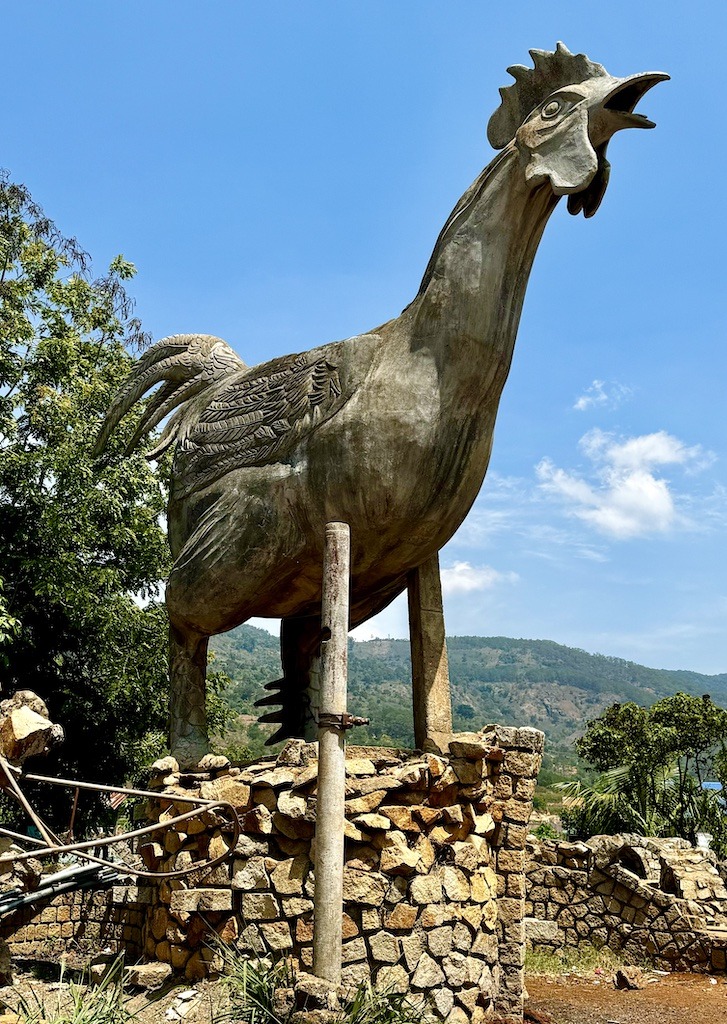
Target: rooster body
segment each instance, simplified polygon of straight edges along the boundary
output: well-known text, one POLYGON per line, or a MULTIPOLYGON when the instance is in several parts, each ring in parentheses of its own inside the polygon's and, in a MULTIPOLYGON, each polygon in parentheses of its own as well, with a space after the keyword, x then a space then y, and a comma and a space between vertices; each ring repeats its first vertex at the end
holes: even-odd
POLYGON ((480 490, 489 462, 497 408, 508 373, 530 269, 545 226, 561 195, 568 195, 569 211, 592 216, 601 201, 610 175, 605 153, 609 139, 619 128, 654 126, 632 109, 648 88, 667 77, 656 72, 618 80, 582 55, 572 55, 560 43, 554 52, 532 51, 536 68, 511 68, 517 84, 502 91, 503 103, 490 121, 489 138, 501 151, 460 199, 441 232, 417 295, 400 316, 367 333, 248 368, 222 340, 204 335, 175 336, 153 346, 142 358, 110 408, 99 441, 99 450, 120 419, 151 386, 164 382, 146 409, 132 444, 176 409, 151 457, 175 444, 168 518, 174 564, 165 593, 171 628, 172 748, 181 761, 194 763, 205 751, 204 687, 208 638, 258 615, 282 618, 283 677, 266 703, 280 703, 278 736, 301 735, 310 716, 306 694, 319 643, 323 543, 326 522, 348 522, 352 540, 351 623, 354 627, 382 609, 407 586, 407 576, 434 556, 461 524, 480 490))

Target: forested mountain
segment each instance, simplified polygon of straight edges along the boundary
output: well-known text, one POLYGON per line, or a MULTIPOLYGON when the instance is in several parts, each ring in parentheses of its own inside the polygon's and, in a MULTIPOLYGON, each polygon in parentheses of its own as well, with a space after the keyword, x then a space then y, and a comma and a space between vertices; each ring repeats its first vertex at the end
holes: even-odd
MULTIPOLYGON (((549 641, 488 637, 450 637, 448 645, 455 729, 476 729, 489 722, 534 726, 546 732, 550 753, 569 760, 574 739, 582 733, 586 721, 614 702, 632 701, 644 705, 679 691, 698 695, 709 693, 716 702, 727 706, 727 673, 709 676, 694 672, 651 669, 622 659, 592 654, 549 641)), ((349 711, 370 718, 369 727, 356 730, 355 741, 409 746, 413 743, 409 645, 407 639, 349 641, 349 711)), ((257 747, 263 736, 248 717, 258 714, 252 704, 263 692, 263 684, 280 676, 278 639, 255 627, 245 626, 214 639, 216 665, 233 679, 224 696, 242 716, 250 745, 257 747)))

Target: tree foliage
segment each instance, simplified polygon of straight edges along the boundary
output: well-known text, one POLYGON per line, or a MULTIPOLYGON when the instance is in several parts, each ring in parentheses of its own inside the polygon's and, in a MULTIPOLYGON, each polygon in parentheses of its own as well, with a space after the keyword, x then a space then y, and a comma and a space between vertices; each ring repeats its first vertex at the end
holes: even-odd
POLYGON ((135 425, 133 416, 113 435, 105 465, 94 464, 90 453, 100 418, 132 363, 130 351, 146 342, 123 285, 136 271, 119 255, 102 278, 91 279, 88 258, 74 239, 64 238, 24 188, 0 174, 0 565, 5 585, 0 596, 0 675, 5 693, 28 687, 46 699, 52 718, 65 726, 67 741, 44 770, 122 783, 164 728, 166 701, 165 615, 153 598, 167 567, 167 549, 161 521, 166 503, 164 473, 154 473, 141 456, 121 457, 135 425))
POLYGON ((576 798, 574 809, 566 814, 565 822, 570 832, 584 837, 601 832, 636 831, 652 835, 678 835, 695 842, 697 833, 703 831, 712 832, 717 849, 724 850, 727 845, 727 819, 723 813, 724 799, 717 791, 705 790, 703 784, 722 777, 727 766, 727 711, 713 703, 709 696, 700 697, 678 693, 658 701, 648 709, 632 703, 614 704, 587 725, 585 734, 576 744, 579 755, 602 773, 592 786, 577 782, 560 787, 570 796, 576 798))

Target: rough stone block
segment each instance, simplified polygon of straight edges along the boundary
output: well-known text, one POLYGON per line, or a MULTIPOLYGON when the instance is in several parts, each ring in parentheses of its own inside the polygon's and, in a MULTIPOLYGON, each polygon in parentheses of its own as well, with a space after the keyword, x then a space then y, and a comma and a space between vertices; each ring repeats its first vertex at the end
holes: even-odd
POLYGON ((400 942, 398 938, 385 931, 381 931, 374 934, 370 935, 368 941, 372 956, 375 961, 382 963, 397 963, 401 954, 400 947, 400 942))
POLYGON ((232 893, 230 889, 182 889, 172 892, 170 905, 172 912, 178 913, 228 911, 232 910, 232 893))
POLYGON ((533 945, 544 944, 552 944, 557 943, 560 937, 560 930, 557 921, 543 921, 532 918, 525 918, 523 922, 525 931, 526 940, 533 945))
MULTIPOLYGON (((402 902, 384 915, 384 925, 387 929, 394 930, 404 930, 409 931, 413 927, 417 917, 418 912, 417 908, 406 903, 402 902)), ((376 918, 378 927, 378 913, 376 918)))
POLYGON ((477 871, 470 879, 471 891, 471 899, 476 903, 483 903, 488 902, 495 897, 497 892, 498 878, 494 871, 490 867, 486 867, 477 871))
POLYGON ((484 739, 479 733, 456 733, 449 745, 449 751, 453 758, 463 758, 477 761, 487 757, 494 745, 490 739, 484 739))
POLYGON ((281 901, 283 913, 286 918, 294 918, 309 913, 313 912, 313 901, 307 898, 291 896, 293 897, 284 897, 281 901))
MULTIPOLYGON (((10 700, 3 702, 4 717, 0 717, 0 750, 5 758, 14 764, 19 764, 28 758, 43 753, 54 742, 54 738, 61 739, 63 732, 48 720, 47 713, 41 714, 27 705, 17 706, 7 710, 10 700)), ((30 693, 30 691, 21 691, 21 693, 30 693)), ((44 706, 40 701, 38 707, 44 706)))
POLYGON ((297 818, 292 818, 275 810, 272 815, 272 822, 273 830, 292 840, 305 839, 309 839, 313 837, 315 829, 313 821, 303 817, 297 818))
POLYGON ((240 889, 247 891, 267 889, 271 882, 266 869, 265 857, 252 857, 248 860, 234 859, 232 867, 232 879, 231 884, 233 889, 240 889))
POLYGON ((514 798, 504 803, 502 810, 505 819, 519 824, 525 824, 530 820, 531 808, 530 803, 514 798))
POLYGON ((243 917, 247 920, 253 921, 258 920, 271 920, 276 919, 279 915, 280 909, 277 902, 271 893, 245 893, 242 897, 242 909, 243 917))
POLYGON ((162 987, 172 974, 172 968, 168 962, 164 963, 157 962, 138 965, 126 968, 124 972, 124 982, 131 986, 152 991, 162 987))
POLYGON ((302 855, 297 857, 288 859, 279 863, 277 867, 271 872, 270 878, 273 889, 280 895, 293 895, 300 896, 303 891, 303 883, 310 867, 310 861, 307 856, 302 855))
POLYGON ((462 870, 449 865, 442 868, 441 873, 442 886, 445 894, 448 899, 456 902, 462 902, 468 900, 471 895, 471 890, 470 883, 462 870))
POLYGON ((442 1020, 446 1018, 451 1011, 454 1005, 454 996, 450 988, 444 987, 431 992, 429 996, 430 1003, 434 1009, 439 1019, 442 1020))
POLYGON ((269 809, 264 806, 255 806, 245 814, 242 820, 243 831, 255 834, 270 835, 273 831, 273 823, 272 816, 269 809))
POLYGON ((481 858, 479 853, 476 848, 469 843, 461 841, 458 841, 451 844, 452 852, 454 856, 454 862, 456 866, 468 872, 473 872, 481 865, 481 858))
POLYGON ((380 874, 355 870, 345 866, 343 874, 343 897, 346 902, 357 903, 367 906, 379 907, 383 903, 386 892, 386 881, 380 874))
POLYGON ((359 797, 347 799, 345 805, 346 814, 352 816, 357 814, 368 813, 379 808, 386 795, 385 790, 378 790, 359 797))
POLYGON ((380 830, 385 831, 390 829, 392 824, 390 818, 385 815, 377 813, 364 813, 355 816, 353 820, 354 824, 365 830, 380 830))
MULTIPOLYGON (((434 928, 427 933, 427 943, 428 949, 433 957, 440 958, 451 952, 453 944, 453 927, 448 925, 434 928)), ((468 938, 467 949, 470 943, 468 929, 464 928, 468 938)))
POLYGON ((402 938, 401 943, 403 958, 406 965, 411 973, 415 970, 425 950, 425 942, 423 934, 419 931, 413 931, 412 933, 402 938))
MULTIPOLYGON (((364 932, 369 932, 378 930, 381 926, 381 914, 379 910, 368 908, 364 908, 361 912, 361 927, 364 932)), ((396 907, 392 913, 396 912, 396 907)))
POLYGON ((390 991, 396 993, 404 993, 408 991, 409 985, 409 977, 405 968, 400 965, 383 967, 376 972, 375 979, 378 988, 384 991, 390 991))
POLYGON ((535 776, 540 766, 540 757, 534 753, 525 753, 513 750, 506 751, 502 764, 502 771, 515 776, 529 778, 535 776))
POLYGON ((393 876, 397 875, 408 876, 413 874, 419 866, 422 860, 421 855, 417 850, 409 848, 403 835, 397 831, 390 834, 389 843, 381 850, 380 867, 382 873, 393 876))
POLYGON ((239 812, 248 810, 251 805, 251 790, 250 786, 228 775, 208 782, 203 782, 200 787, 200 796, 205 799, 230 803, 239 812))
POLYGON ((445 981, 445 976, 442 970, 436 961, 426 953, 422 953, 417 966, 412 978, 412 987, 416 989, 425 989, 434 988, 441 985, 445 981))
POLYGON ((271 951, 276 953, 293 948, 293 943, 289 925, 284 921, 273 921, 260 924, 260 930, 264 939, 271 951))
POLYGON ((386 817, 399 829, 406 832, 421 833, 421 825, 415 818, 411 807, 387 804, 379 807, 380 814, 386 817))
POLYGON ((412 879, 410 886, 410 893, 412 901, 416 904, 427 906, 434 903, 438 903, 442 898, 442 882, 440 878, 432 875, 428 875, 412 879))
POLYGON ((467 957, 461 953, 453 951, 442 960, 442 967, 448 983, 451 987, 460 988, 467 980, 467 957))

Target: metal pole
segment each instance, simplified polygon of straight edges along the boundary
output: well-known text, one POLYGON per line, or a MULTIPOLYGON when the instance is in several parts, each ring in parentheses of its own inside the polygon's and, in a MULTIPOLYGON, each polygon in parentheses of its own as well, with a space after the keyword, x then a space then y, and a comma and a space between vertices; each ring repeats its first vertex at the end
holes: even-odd
POLYGON ((341 982, 345 797, 345 718, 347 707, 347 662, 350 574, 350 528, 346 523, 330 523, 326 525, 322 594, 322 628, 319 726, 318 735, 319 747, 314 906, 313 973, 336 986, 341 982))

